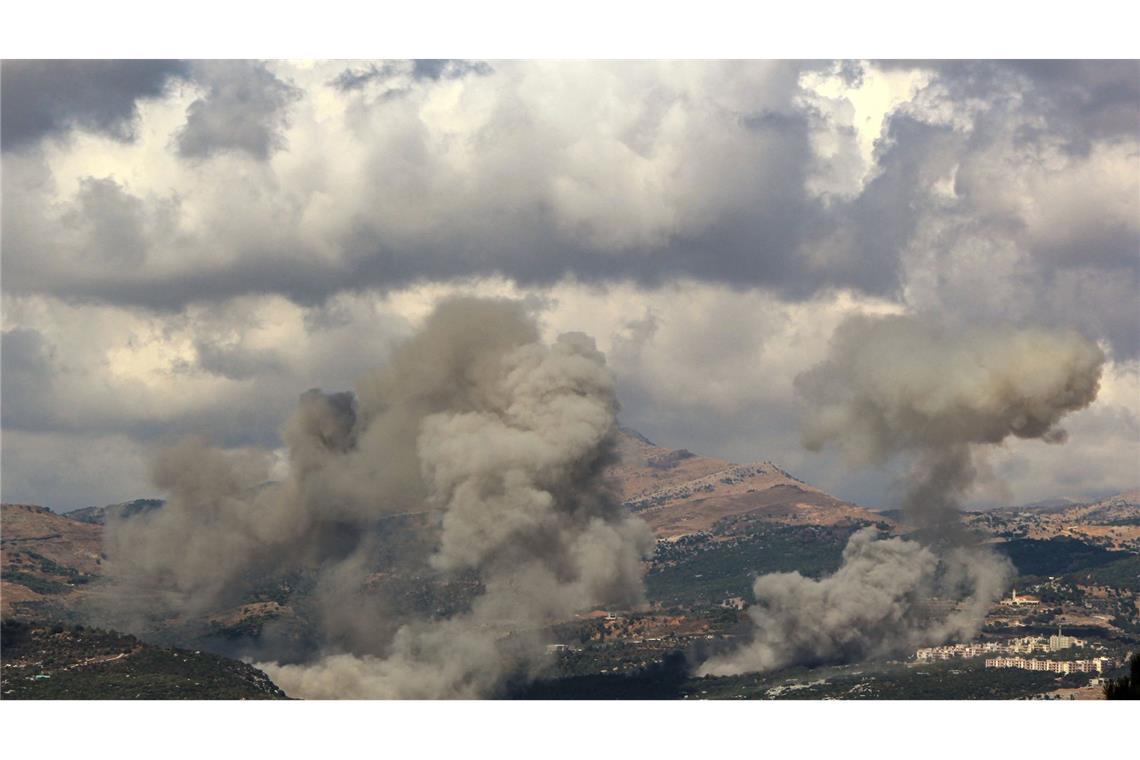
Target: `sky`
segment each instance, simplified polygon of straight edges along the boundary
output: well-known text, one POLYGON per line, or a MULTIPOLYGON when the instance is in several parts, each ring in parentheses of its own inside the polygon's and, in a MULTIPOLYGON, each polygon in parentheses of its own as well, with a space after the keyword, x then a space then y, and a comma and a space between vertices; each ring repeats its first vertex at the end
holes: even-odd
POLYGON ((892 472, 852 471, 836 456, 803 449, 795 377, 824 358, 833 329, 852 314, 916 314, 950 325, 1005 323, 1075 330, 1099 343, 1109 358, 1097 402, 1066 419, 1067 445, 1018 440, 987 452, 990 474, 971 498, 975 505, 1093 497, 1140 486, 1140 63, 1133 61, 673 61, 5 61, 0 68, 3 344, 0 348, 0 487, 4 500, 68 509, 157 494, 147 475, 155 450, 191 433, 224 445, 280 449, 279 427, 303 390, 349 390, 448 295, 471 294, 522 299, 549 336, 578 329, 595 337, 617 379, 622 422, 660 444, 743 462, 766 459, 844 499, 889 507, 899 496, 892 472))

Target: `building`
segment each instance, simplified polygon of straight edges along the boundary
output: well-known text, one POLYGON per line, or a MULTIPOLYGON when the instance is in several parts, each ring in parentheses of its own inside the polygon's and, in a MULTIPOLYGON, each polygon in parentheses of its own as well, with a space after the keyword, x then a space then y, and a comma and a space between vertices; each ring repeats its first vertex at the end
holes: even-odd
POLYGON ((1027 636, 1011 640, 1006 647, 1005 651, 1017 654, 1031 654, 1037 652, 1045 653, 1050 651, 1048 642, 1044 637, 1034 636, 1027 636))
POLYGON ((986 654, 1003 652, 1005 647, 999 642, 979 642, 968 644, 958 644, 921 648, 916 651, 916 659, 921 662, 928 662, 946 660, 958 658, 969 658, 978 657, 986 654))
POLYGON ((1019 596, 1014 587, 1011 594, 1011 598, 1001 600, 1001 604, 1007 606, 1015 606, 1036 605, 1040 604, 1040 599, 1036 597, 1025 595, 1019 596))
POLYGON ((1058 651, 1072 647, 1084 647, 1085 643, 1084 641, 1075 637, 1067 636, 1063 635, 1060 624, 1058 626, 1058 634, 1049 637, 1049 651, 1052 652, 1058 651))
POLYGON ((1063 661, 1014 657, 998 657, 985 660, 985 668, 1016 668, 1034 671, 1045 671, 1065 674, 1081 672, 1094 672, 1099 674, 1103 672, 1108 659, 1103 657, 1084 660, 1063 661))
POLYGON ((1020 655, 1055 652, 1075 646, 1084 647, 1086 642, 1077 638, 1063 635, 1059 626, 1057 634, 1046 638, 1042 636, 1028 636, 999 641, 977 642, 965 644, 950 644, 941 646, 920 648, 915 653, 916 660, 920 662, 929 662, 961 658, 972 658, 990 654, 1005 654, 1020 655))

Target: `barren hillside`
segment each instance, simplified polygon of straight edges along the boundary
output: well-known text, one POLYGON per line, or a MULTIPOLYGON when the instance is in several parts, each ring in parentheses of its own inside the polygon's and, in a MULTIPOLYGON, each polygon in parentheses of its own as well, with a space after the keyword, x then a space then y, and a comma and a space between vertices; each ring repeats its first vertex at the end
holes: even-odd
POLYGON ((660 538, 669 538, 711 529, 721 520, 740 517, 784 524, 807 525, 831 525, 856 522, 890 522, 877 513, 843 502, 816 488, 795 478, 769 461, 741 464, 696 455, 685 449, 669 449, 658 446, 633 431, 622 429, 618 450, 622 460, 610 470, 626 506, 648 522, 660 538))
POLYGON ((4 504, 0 509, 0 606, 4 615, 8 615, 18 608, 52 602, 67 604, 83 593, 88 582, 100 573, 102 542, 102 526, 75 521, 42 507, 30 505, 4 504))

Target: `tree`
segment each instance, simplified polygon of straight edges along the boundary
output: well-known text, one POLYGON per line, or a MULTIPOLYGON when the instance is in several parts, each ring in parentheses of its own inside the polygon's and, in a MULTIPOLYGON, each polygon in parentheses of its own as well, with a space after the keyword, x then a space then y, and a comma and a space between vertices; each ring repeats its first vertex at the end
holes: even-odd
POLYGON ((1106 699, 1140 699, 1140 652, 1132 654, 1130 661, 1130 676, 1123 676, 1116 679, 1108 679, 1102 688, 1106 699))

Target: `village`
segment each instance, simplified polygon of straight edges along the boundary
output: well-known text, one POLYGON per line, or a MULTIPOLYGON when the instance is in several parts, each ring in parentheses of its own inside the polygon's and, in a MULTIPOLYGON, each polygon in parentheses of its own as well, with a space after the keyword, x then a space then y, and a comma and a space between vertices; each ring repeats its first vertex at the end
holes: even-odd
POLYGON ((1106 674, 1126 662, 1131 653, 1099 637, 1113 629, 1112 621, 1118 619, 1102 612, 1104 594, 1096 594, 1097 588, 1069 587, 1052 577, 1031 587, 1035 594, 1019 593, 1016 588, 996 605, 987 618, 986 631, 977 640, 918 648, 910 659, 914 665, 921 665, 953 660, 980 660, 984 670, 1014 669, 1063 675, 1088 674, 1092 676, 1083 686, 1072 690, 1088 698, 1097 694, 1106 674), (1017 636, 1002 635, 1003 631, 1039 627, 1044 620, 1056 621, 1056 632, 1048 635, 1041 633, 1017 636), (1064 623, 1067 619, 1094 635, 1097 640, 1064 634, 1064 623), (1041 594, 1047 595, 1056 606, 1044 605, 1041 594))

